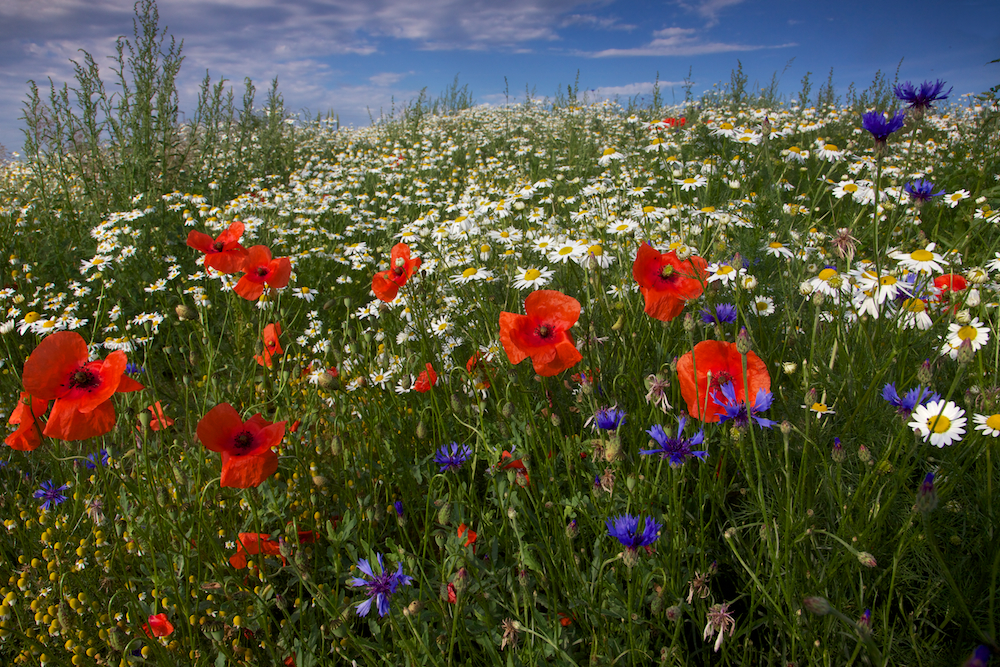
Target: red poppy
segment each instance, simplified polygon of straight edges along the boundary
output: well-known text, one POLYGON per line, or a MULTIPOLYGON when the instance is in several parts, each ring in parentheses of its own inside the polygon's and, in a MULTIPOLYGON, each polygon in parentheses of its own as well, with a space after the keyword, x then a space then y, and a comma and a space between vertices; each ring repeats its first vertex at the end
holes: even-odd
MULTIPOLYGON (((163 430, 163 429, 174 424, 174 420, 166 416, 161 405, 161 402, 158 401, 153 405, 146 408, 152 413, 153 417, 149 423, 149 428, 153 431, 163 430)), ((141 430, 141 425, 137 426, 137 430, 141 430)))
POLYGON ((453 604, 457 604, 457 590, 454 583, 449 582, 447 585, 447 599, 448 603, 453 604))
POLYGON ((499 321, 501 342, 511 363, 518 364, 526 358, 531 357, 535 373, 544 376, 553 376, 573 366, 582 359, 569 330, 578 320, 581 308, 578 300, 553 290, 537 290, 525 299, 525 316, 501 311, 499 321))
POLYGON ((127 358, 124 352, 114 351, 104 360, 89 361, 88 348, 83 338, 75 332, 61 331, 50 335, 42 341, 25 362, 22 378, 25 390, 33 397, 43 400, 55 400, 43 434, 60 440, 81 440, 106 434, 114 427, 115 411, 110 398, 114 393, 140 390, 143 386, 124 374, 127 358))
POLYGON ((16 431, 5 438, 5 443, 15 450, 26 451, 34 451, 41 443, 43 425, 38 418, 44 414, 48 408, 49 401, 33 397, 28 392, 21 392, 19 400, 8 421, 12 425, 19 425, 16 431))
POLYGON ((288 284, 291 272, 290 260, 286 257, 273 259, 269 247, 258 245, 250 248, 244 265, 241 270, 245 272, 233 289, 239 296, 251 301, 259 298, 264 290, 265 286, 272 288, 283 288, 288 284))
MULTIPOLYGON (((280 556, 280 542, 271 538, 269 534, 263 533, 240 533, 238 537, 237 552, 229 558, 230 564, 239 570, 247 566, 247 555, 256 555, 261 553, 272 556, 280 556)), ((317 535, 314 531, 303 531, 298 531, 298 540, 299 544, 315 542, 317 535)), ((281 561, 286 562, 283 556, 281 561)))
POLYGON ((466 537, 466 539, 463 546, 473 546, 473 551, 475 554, 475 543, 477 539, 477 533, 469 528, 465 523, 461 523, 457 530, 457 535, 459 538, 466 537))
POLYGON ((272 556, 280 556, 280 546, 277 540, 272 540, 268 533, 239 533, 236 553, 229 558, 230 565, 240 570, 247 566, 247 555, 256 555, 261 553, 272 556))
POLYGON ((702 294, 707 274, 707 262, 702 258, 695 255, 684 261, 679 260, 674 251, 661 253, 645 242, 639 248, 633 266, 633 277, 639 285, 645 301, 645 311, 649 316, 662 321, 669 321, 679 315, 687 301, 696 298, 702 294))
POLYGON ((287 422, 271 423, 258 414, 244 423, 235 408, 226 402, 210 410, 200 421, 196 431, 199 439, 208 449, 222 454, 222 466, 221 487, 245 488, 256 487, 275 472, 278 466, 277 454, 271 449, 280 443, 284 436, 287 422))
POLYGON ((414 390, 423 393, 428 392, 436 383, 437 379, 437 375, 433 368, 431 363, 426 363, 426 370, 421 372, 418 377, 413 386, 414 390))
POLYGON ((246 260, 248 253, 247 249, 240 245, 239 240, 243 233, 244 227, 243 223, 237 221, 233 223, 214 240, 207 234, 194 230, 190 231, 187 240, 188 246, 205 253, 204 264, 205 268, 212 268, 224 274, 231 274, 241 270, 246 260))
POLYGON ((154 615, 150 615, 148 619, 148 623, 143 625, 143 629, 148 637, 166 637, 173 633, 174 627, 167 618, 165 614, 162 613, 154 615))
MULTIPOLYGON (((718 389, 727 382, 732 382, 737 402, 743 403, 746 399, 741 356, 734 343, 711 340, 696 344, 694 350, 681 357, 677 364, 678 378, 682 395, 688 406, 688 412, 694 417, 706 422, 718 422, 720 417, 725 411, 711 396, 710 391, 718 389), (702 406, 707 406, 702 417, 702 406)), ((751 350, 746 356, 747 370, 746 384, 750 400, 754 400, 759 389, 770 390, 771 382, 766 364, 751 350)))
POLYGON ((949 298, 951 294, 963 291, 967 288, 967 281, 961 274, 946 274, 936 277, 933 282, 939 293, 941 301, 949 298))
POLYGON ((389 303, 397 297, 399 287, 405 284, 422 263, 420 258, 411 258, 409 245, 402 243, 398 243, 392 248, 390 258, 390 269, 374 274, 372 282, 372 290, 379 299, 389 303))
POLYGON ((530 485, 530 477, 526 467, 521 459, 514 459, 511 452, 506 450, 502 452, 500 468, 514 470, 518 476, 524 475, 525 485, 530 485))
POLYGON ((572 624, 574 617, 564 612, 558 612, 558 616, 561 627, 567 627, 572 624))
POLYGON ((280 344, 279 337, 282 332, 280 323, 275 323, 265 326, 262 335, 264 343, 263 355, 256 355, 255 358, 258 364, 267 367, 272 367, 272 357, 283 353, 283 349, 280 344))

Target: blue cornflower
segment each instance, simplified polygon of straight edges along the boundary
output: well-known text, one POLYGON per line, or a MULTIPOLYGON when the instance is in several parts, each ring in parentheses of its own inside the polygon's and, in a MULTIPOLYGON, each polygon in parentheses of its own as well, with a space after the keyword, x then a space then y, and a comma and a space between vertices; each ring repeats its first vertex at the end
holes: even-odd
POLYGON ((894 383, 888 383, 883 387, 882 394, 883 399, 896 407, 898 413, 908 417, 916 407, 918 405, 922 405, 932 401, 940 400, 940 395, 920 385, 909 391, 902 397, 900 397, 895 387, 894 383))
POLYGON ((634 517, 628 514, 624 514, 616 517, 607 519, 606 524, 609 536, 616 538, 628 550, 635 551, 639 548, 648 546, 657 540, 659 531, 663 526, 650 517, 645 519, 643 529, 639 531, 639 516, 634 517))
POLYGON ((704 460, 707 456, 707 451, 693 451, 691 447, 701 445, 704 438, 703 429, 689 439, 681 436, 686 423, 686 417, 682 415, 678 420, 677 437, 668 435, 660 425, 655 425, 647 432, 659 447, 655 449, 645 450, 640 450, 640 454, 647 455, 659 454, 662 459, 667 459, 672 467, 678 467, 684 464, 689 458, 694 457, 704 460))
POLYGON ((945 194, 944 188, 937 192, 933 192, 934 186, 932 182, 924 179, 917 179, 917 180, 906 184, 903 189, 913 200, 919 203, 929 201, 931 198, 941 196, 945 194))
POLYGON ((384 617, 389 611, 389 602, 391 597, 400 585, 411 585, 413 578, 402 573, 402 564, 398 563, 397 571, 393 573, 387 572, 384 567, 382 555, 376 553, 380 572, 377 576, 368 561, 364 559, 358 560, 357 567, 371 579, 353 578, 349 579, 347 583, 353 587, 366 587, 369 598, 358 605, 357 612, 359 616, 367 616, 371 609, 372 603, 376 602, 377 607, 380 617, 384 617))
POLYGON ((971 656, 963 663, 963 667, 987 667, 991 656, 991 649, 987 646, 983 645, 979 645, 971 656))
POLYGON ((863 129, 872 134, 876 142, 876 146, 884 145, 888 136, 902 128, 905 120, 905 113, 902 111, 897 112, 891 119, 882 113, 873 111, 867 112, 863 115, 862 124, 863 129))
POLYGON ((455 471, 459 470, 466 460, 471 457, 472 453, 470 448, 466 445, 460 445, 453 442, 449 445, 444 445, 439 448, 434 456, 434 460, 440 467, 439 472, 455 471))
POLYGON ((87 458, 85 465, 86 468, 91 470, 96 469, 97 465, 107 465, 109 459, 109 455, 106 449, 102 448, 99 452, 91 453, 87 458))
POLYGON ((404 515, 404 507, 402 501, 395 501, 393 505, 397 515, 397 517, 402 518, 404 515))
POLYGON ((144 372, 144 368, 132 362, 127 362, 125 370, 125 374, 134 375, 140 374, 144 372))
POLYGON ((737 400, 734 386, 732 382, 726 382, 720 388, 722 394, 721 398, 718 390, 712 390, 711 399, 718 405, 724 409, 725 414, 719 414, 720 422, 732 420, 737 427, 744 428, 749 425, 749 421, 751 417, 763 428, 772 428, 777 422, 756 415, 768 410, 773 402, 773 394, 763 388, 759 388, 754 401, 750 406, 750 412, 748 417, 746 404, 737 400))
POLYGON ((727 303, 717 304, 714 312, 709 309, 703 309, 700 313, 702 321, 706 324, 719 324, 736 322, 737 316, 737 310, 734 305, 727 303))
POLYGON ((68 497, 60 493, 69 487, 65 484, 55 488, 51 479, 46 482, 43 482, 40 489, 35 491, 33 495, 35 499, 43 499, 44 501, 40 507, 44 510, 48 510, 53 505, 58 505, 65 501, 68 497))
POLYGON ((597 428, 608 431, 612 431, 616 430, 624 423, 626 416, 625 411, 613 406, 613 407, 597 409, 593 419, 597 428))
POLYGON ((916 109, 927 109, 933 102, 947 99, 953 88, 949 88, 948 92, 942 92, 945 82, 938 79, 936 82, 925 81, 916 89, 910 81, 895 86, 894 91, 897 98, 902 101, 908 102, 910 107, 916 109))

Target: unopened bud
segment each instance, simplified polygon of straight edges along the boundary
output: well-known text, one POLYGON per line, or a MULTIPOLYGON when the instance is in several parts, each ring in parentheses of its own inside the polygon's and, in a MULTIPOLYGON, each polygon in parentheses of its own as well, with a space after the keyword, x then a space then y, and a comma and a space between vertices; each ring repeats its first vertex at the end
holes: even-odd
POLYGON ((738 352, 742 355, 746 355, 753 348, 747 331, 745 327, 742 327, 736 337, 736 347, 738 352))
POLYGON ((449 523, 451 516, 451 510, 452 508, 450 503, 446 502, 441 505, 437 515, 437 520, 439 524, 446 525, 449 523))
POLYGON ((462 398, 458 393, 452 393, 450 399, 450 406, 452 410, 455 414, 461 414, 463 410, 464 406, 462 398))
POLYGON ((926 513, 934 510, 938 504, 938 498, 934 484, 934 473, 930 472, 925 477, 918 490, 915 508, 922 513, 926 513))
POLYGON ((507 419, 511 419, 515 414, 515 410, 514 405, 510 402, 508 402, 503 405, 502 412, 503 416, 507 419))
POLYGON ((969 339, 964 339, 958 348, 956 359, 958 364, 962 365, 966 365, 974 359, 974 352, 971 340, 969 339))
POLYGON ((418 439, 422 440, 426 439, 428 434, 426 424, 422 420, 418 422, 415 431, 415 433, 418 439))
POLYGON ((860 461, 868 465, 872 465, 873 461, 872 455, 869 449, 864 445, 860 445, 858 449, 858 456, 860 461))
POLYGON ((812 596, 810 597, 806 597, 803 601, 803 606, 811 613, 822 616, 828 614, 831 609, 829 602, 825 598, 817 596, 812 596))
POLYGON ((917 378, 919 383, 925 386, 931 386, 933 377, 930 360, 925 360, 917 370, 917 378))
POLYGON ((858 552, 858 559, 861 564, 869 568, 876 567, 877 563, 876 560, 872 554, 868 552, 858 552))
POLYGON ((685 332, 690 333, 694 331, 695 327, 695 322, 692 314, 689 312, 685 314, 683 321, 683 328, 685 332))
POLYGON ((193 308, 185 304, 176 305, 175 311, 177 316, 180 321, 184 321, 197 319, 198 315, 197 311, 193 308))
POLYGON ((687 261, 694 253, 694 249, 686 244, 682 244, 676 249, 675 254, 680 261, 687 261))
POLYGON ((839 438, 834 438, 834 444, 832 452, 832 458, 834 462, 839 463, 843 463, 846 458, 846 453, 842 446, 839 438))
POLYGON ((333 436, 330 447, 331 455, 335 457, 339 455, 341 451, 341 442, 339 436, 333 436))
POLYGON ((566 526, 565 532, 568 539, 572 540, 578 535, 579 531, 577 521, 573 518, 566 526))
POLYGON ((782 371, 787 375, 791 375, 795 373, 797 369, 797 364, 794 362, 783 362, 782 367, 782 371))
POLYGON ((638 563, 639 555, 637 550, 629 547, 626 548, 622 555, 622 559, 625 565, 630 569, 638 563))
POLYGON ((324 372, 318 376, 317 385, 324 390, 333 390, 339 387, 339 379, 334 377, 333 375, 328 372, 324 372))

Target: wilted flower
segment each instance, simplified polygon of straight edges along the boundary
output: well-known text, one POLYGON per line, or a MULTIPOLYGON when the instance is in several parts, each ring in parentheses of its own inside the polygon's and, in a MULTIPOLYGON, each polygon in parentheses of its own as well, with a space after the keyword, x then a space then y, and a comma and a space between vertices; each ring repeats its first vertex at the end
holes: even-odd
POLYGON ((709 641, 716 632, 719 632, 714 645, 714 651, 718 652, 721 646, 724 636, 728 632, 731 637, 735 630, 735 621, 728 609, 728 603, 712 605, 707 613, 707 623, 704 632, 704 639, 709 641))

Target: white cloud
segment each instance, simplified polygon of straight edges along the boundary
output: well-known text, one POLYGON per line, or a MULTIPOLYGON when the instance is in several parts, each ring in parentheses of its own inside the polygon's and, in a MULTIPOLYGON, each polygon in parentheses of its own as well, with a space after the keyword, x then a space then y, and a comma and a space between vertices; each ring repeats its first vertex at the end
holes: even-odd
POLYGON ((739 51, 750 51, 764 49, 783 48, 797 45, 793 43, 777 45, 751 45, 704 41, 696 29, 675 27, 654 31, 652 41, 643 46, 624 49, 608 49, 588 54, 593 57, 652 56, 686 56, 739 51))
POLYGON ((678 5, 687 10, 696 13, 706 21, 706 27, 712 27, 719 23, 719 13, 725 8, 741 4, 744 0, 702 0, 692 3, 685 2, 682 0, 678 0, 678 5))
POLYGON ((396 84, 414 72, 401 73, 391 72, 382 72, 369 77, 369 81, 375 86, 384 87, 390 86, 396 84))

